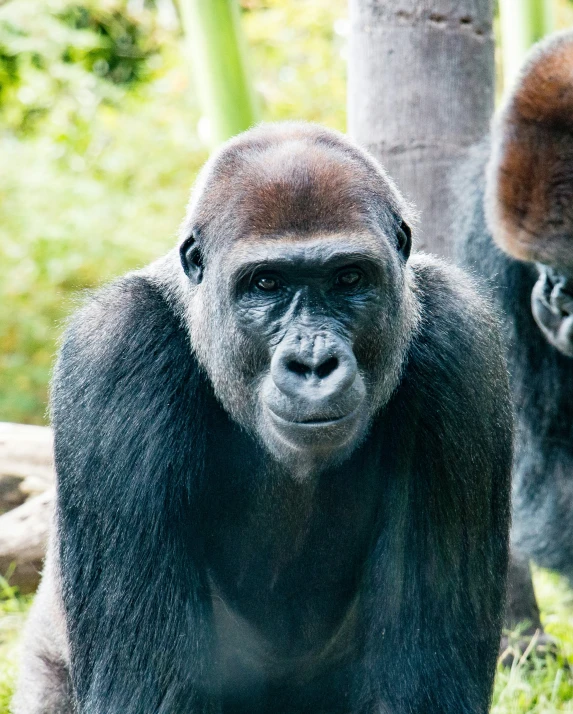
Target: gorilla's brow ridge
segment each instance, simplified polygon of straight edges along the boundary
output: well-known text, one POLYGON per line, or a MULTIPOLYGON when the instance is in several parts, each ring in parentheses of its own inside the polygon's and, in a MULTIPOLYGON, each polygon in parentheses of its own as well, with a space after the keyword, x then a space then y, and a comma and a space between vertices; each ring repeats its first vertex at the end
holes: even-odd
MULTIPOLYGON (((289 242, 289 248, 292 248, 292 255, 309 260, 318 260, 323 264, 339 258, 360 259, 367 259, 379 262, 384 258, 383 244, 381 240, 370 233, 357 235, 327 234, 310 238, 305 236, 293 236, 289 242)), ((273 262, 289 262, 289 258, 285 258, 285 237, 281 236, 279 241, 275 238, 258 238, 254 240, 237 242, 230 250, 227 256, 229 261, 240 270, 246 270, 248 266, 273 262)))

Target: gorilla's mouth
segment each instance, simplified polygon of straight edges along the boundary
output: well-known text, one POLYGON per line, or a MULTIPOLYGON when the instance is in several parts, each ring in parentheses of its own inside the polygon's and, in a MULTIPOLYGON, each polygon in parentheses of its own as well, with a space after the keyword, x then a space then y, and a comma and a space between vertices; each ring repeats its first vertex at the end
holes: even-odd
POLYGON ((310 428, 315 427, 325 427, 339 425, 347 421, 351 421, 356 416, 358 409, 355 409, 344 415, 317 417, 316 416, 303 419, 288 419, 278 414, 273 410, 269 408, 269 411, 274 419, 281 424, 285 426, 304 427, 310 428))
POLYGON ((330 455, 339 453, 349 445, 359 439, 367 424, 368 414, 365 385, 361 375, 357 374, 351 384, 342 389, 333 389, 331 385, 301 385, 307 387, 294 394, 282 392, 270 377, 266 383, 262 398, 262 418, 261 427, 266 441, 279 452, 285 447, 296 452, 298 458, 305 458, 314 454, 330 455))
POLYGON ((345 415, 338 417, 331 418, 329 417, 325 418, 311 419, 307 419, 299 421, 293 422, 303 425, 311 426, 314 425, 325 425, 337 423, 351 415, 345 415))

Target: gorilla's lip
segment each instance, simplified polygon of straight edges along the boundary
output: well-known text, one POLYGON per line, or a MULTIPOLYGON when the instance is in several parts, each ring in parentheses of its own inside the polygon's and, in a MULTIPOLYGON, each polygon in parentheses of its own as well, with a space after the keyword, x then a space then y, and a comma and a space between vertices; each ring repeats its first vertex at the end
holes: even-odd
POLYGON ((336 425, 340 425, 347 421, 351 421, 357 414, 358 408, 356 408, 350 412, 344 415, 336 417, 315 418, 300 420, 295 420, 287 419, 279 415, 270 408, 267 407, 273 418, 280 423, 286 426, 292 426, 312 429, 313 428, 322 428, 336 425))
POLYGON ((324 418, 303 420, 292 422, 293 423, 305 426, 321 425, 325 425, 338 423, 352 415, 350 414, 339 417, 331 418, 324 418))

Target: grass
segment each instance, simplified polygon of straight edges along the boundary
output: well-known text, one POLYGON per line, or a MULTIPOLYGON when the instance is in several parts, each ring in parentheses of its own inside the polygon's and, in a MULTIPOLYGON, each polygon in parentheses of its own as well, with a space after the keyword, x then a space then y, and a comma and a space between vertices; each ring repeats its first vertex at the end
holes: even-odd
POLYGON ((533 658, 527 661, 515 661, 511 669, 499 668, 497 673, 492 714, 553 714, 557 712, 573 712, 573 674, 567 662, 573 663, 573 593, 569 588, 565 579, 547 571, 537 570, 534 575, 535 589, 542 613, 542 618, 546 632, 555 638, 559 646, 559 653, 556 659, 550 658, 544 660, 533 658))
MULTIPOLYGON (((515 661, 511 669, 499 667, 496 679, 492 714, 552 714, 564 712, 573 712, 573 674, 567 662, 573 663, 573 594, 562 577, 538 569, 534 577, 536 590, 546 631, 558 641, 559 653, 556 659, 550 658, 546 660, 531 658, 526 661, 515 661)), ((17 673, 18 650, 19 638, 31 598, 20 596, 14 588, 9 587, 4 579, 0 578, 0 714, 8 714, 10 699, 17 673)))
POLYGON ((30 596, 21 596, 16 589, 10 586, 4 578, 0 577, 0 714, 9 714, 9 704, 17 674, 19 636, 22 630, 26 615, 32 600, 30 596))

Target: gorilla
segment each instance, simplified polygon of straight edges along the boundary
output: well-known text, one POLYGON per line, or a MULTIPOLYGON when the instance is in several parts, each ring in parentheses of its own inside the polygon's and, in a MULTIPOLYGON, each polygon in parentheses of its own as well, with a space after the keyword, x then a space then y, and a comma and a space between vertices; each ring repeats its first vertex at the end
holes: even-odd
POLYGON ((516 452, 513 477, 513 523, 507 625, 513 629, 520 621, 528 621, 527 634, 542 628, 529 571, 529 560, 573 578, 573 162, 573 32, 552 35, 532 51, 508 99, 494 121, 490 137, 474 150, 472 157, 459 173, 455 188, 459 197, 454 224, 458 254, 462 264, 488 281, 503 318, 516 423, 516 452))
POLYGON ((483 714, 488 711, 502 622, 509 537, 512 426, 509 390, 499 330, 490 308, 460 271, 424 255, 410 256, 412 211, 376 161, 341 135, 314 125, 291 123, 258 127, 229 141, 207 164, 197 182, 176 251, 98 292, 71 321, 56 368, 52 394, 58 505, 46 569, 29 624, 21 680, 13 706, 16 714, 333 714, 384 713, 483 714))

